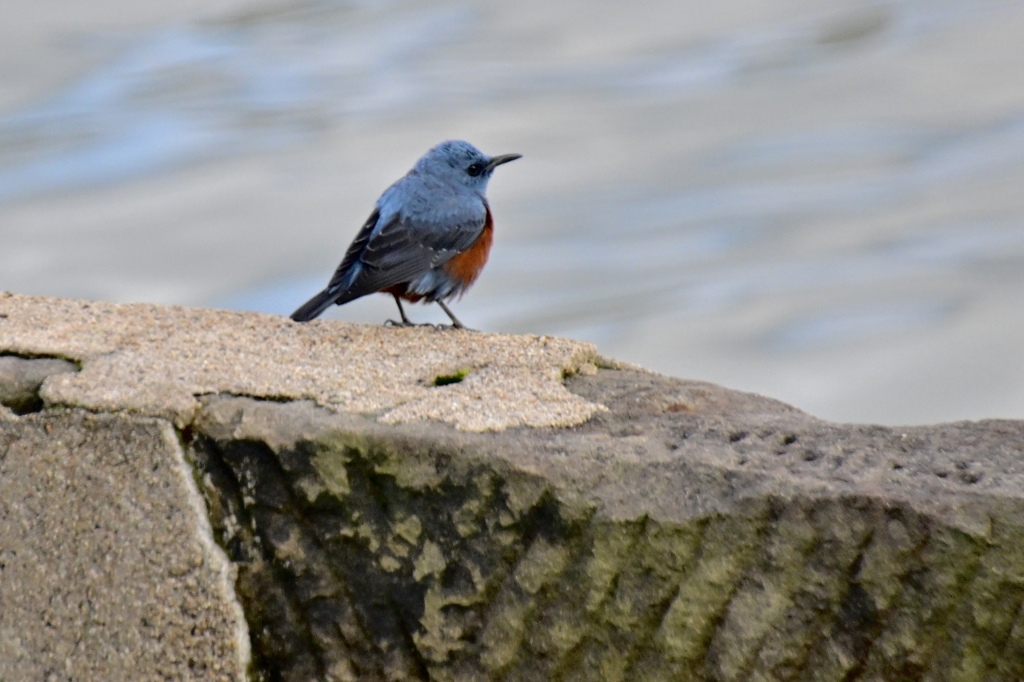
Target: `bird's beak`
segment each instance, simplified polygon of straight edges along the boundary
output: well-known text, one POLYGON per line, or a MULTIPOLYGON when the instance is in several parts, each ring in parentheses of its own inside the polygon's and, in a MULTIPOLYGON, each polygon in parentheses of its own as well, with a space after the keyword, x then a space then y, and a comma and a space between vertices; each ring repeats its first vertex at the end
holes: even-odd
POLYGON ((521 158, 522 154, 505 154, 492 157, 487 164, 485 170, 489 172, 499 165, 521 158))

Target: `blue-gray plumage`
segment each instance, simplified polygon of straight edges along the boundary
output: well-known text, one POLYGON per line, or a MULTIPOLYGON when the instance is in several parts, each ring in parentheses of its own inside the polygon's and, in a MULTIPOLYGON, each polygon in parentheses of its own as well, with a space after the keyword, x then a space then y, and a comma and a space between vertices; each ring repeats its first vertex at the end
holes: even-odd
POLYGON ((421 157, 410 171, 386 190, 377 201, 374 210, 350 246, 326 288, 290 315, 294 321, 309 321, 333 304, 341 305, 370 293, 385 292, 394 295, 404 325, 411 325, 402 307, 401 300, 437 302, 451 319, 454 327, 463 327, 443 301, 462 294, 475 280, 487 259, 492 238, 493 222, 485 194, 488 181, 495 167, 521 157, 517 153, 488 157, 466 141, 449 140, 434 147, 421 157))

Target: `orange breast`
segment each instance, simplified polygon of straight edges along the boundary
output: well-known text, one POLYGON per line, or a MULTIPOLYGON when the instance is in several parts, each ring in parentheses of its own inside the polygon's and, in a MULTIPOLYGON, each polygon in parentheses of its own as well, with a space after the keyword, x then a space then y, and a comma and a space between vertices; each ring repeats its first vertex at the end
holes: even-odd
POLYGON ((479 275, 487 261, 493 238, 493 220, 489 207, 486 207, 486 216, 484 228, 477 240, 466 250, 449 259, 443 267, 448 274, 462 282, 463 287, 467 287, 474 282, 479 275))

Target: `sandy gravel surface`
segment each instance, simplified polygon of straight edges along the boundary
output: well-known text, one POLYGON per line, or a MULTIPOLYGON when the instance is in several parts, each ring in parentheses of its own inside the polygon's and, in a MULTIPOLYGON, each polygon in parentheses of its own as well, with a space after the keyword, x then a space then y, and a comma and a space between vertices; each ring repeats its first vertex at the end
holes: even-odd
POLYGON ((571 394, 562 384, 566 373, 594 371, 598 358, 593 345, 553 337, 489 335, 470 331, 421 327, 407 329, 320 321, 301 324, 273 315, 139 304, 121 305, 0 294, 0 348, 28 356, 55 355, 81 362, 81 372, 49 377, 41 394, 50 403, 80 405, 101 410, 126 410, 170 418, 179 426, 190 422, 198 408, 197 395, 224 393, 272 399, 308 399, 336 410, 375 414, 386 423, 433 419, 469 431, 500 430, 513 426, 566 426, 581 423, 603 408, 571 394))

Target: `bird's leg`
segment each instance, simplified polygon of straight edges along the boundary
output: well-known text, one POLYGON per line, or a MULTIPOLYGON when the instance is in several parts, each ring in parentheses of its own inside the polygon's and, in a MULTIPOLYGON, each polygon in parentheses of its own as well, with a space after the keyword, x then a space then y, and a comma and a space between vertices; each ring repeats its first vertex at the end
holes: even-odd
POLYGON ((401 318, 401 323, 396 322, 393 320, 387 320, 386 323, 392 326, 400 326, 405 327, 416 326, 408 318, 405 313, 399 295, 393 294, 394 299, 398 307, 401 318))
POLYGON ((466 329, 466 328, 445 304, 442 300, 437 300, 436 302, 450 318, 452 322, 452 327, 459 329, 466 329))

